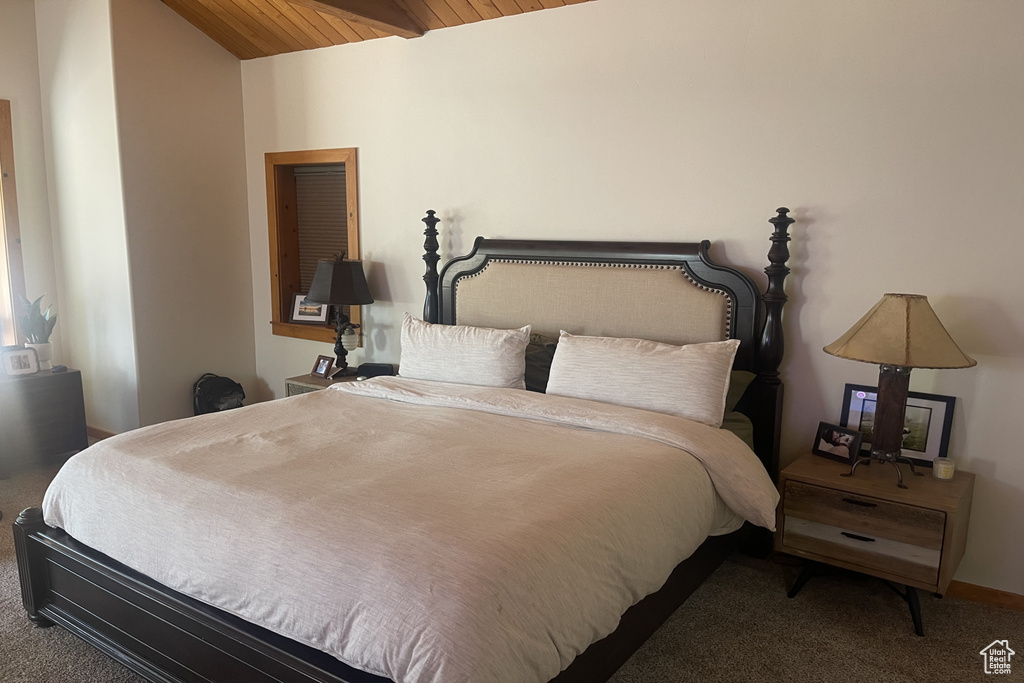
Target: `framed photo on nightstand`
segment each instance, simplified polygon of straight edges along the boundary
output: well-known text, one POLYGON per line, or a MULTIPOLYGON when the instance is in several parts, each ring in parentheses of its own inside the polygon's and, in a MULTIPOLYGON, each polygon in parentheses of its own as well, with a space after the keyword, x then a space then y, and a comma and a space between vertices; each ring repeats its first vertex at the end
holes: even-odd
MULTIPOLYGON (((907 398, 902 454, 919 466, 932 467, 934 459, 947 456, 956 397, 914 392, 910 391, 907 398)), ((858 431, 862 434, 861 451, 870 452, 877 395, 877 387, 850 384, 846 384, 842 413, 841 425, 858 431)))
POLYGON ((310 373, 311 376, 319 377, 325 379, 329 377, 335 359, 331 356, 319 355, 310 373))
POLYGON ((820 421, 816 434, 812 452, 818 455, 851 465, 859 455, 862 438, 860 431, 820 421))
POLYGON ((38 373, 40 369, 37 352, 34 348, 25 347, 5 348, 0 355, 0 362, 5 373, 12 376, 32 374, 38 373))

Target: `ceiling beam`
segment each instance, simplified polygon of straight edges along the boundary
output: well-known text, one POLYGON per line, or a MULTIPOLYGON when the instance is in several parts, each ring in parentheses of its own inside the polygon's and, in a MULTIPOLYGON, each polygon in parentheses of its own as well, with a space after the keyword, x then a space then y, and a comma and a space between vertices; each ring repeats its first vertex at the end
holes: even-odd
POLYGON ((293 4, 305 6, 324 14, 360 23, 382 32, 406 38, 421 37, 426 31, 414 19, 392 0, 287 0, 293 4))

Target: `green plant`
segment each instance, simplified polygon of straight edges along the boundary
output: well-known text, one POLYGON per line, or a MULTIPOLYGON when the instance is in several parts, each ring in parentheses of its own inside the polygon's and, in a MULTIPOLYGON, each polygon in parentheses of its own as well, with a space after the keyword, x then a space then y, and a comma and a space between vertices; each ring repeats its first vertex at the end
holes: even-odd
POLYGON ((30 303, 27 298, 19 294, 19 304, 17 314, 19 326, 26 339, 27 343, 38 344, 47 343, 56 323, 56 314, 52 312, 52 306, 47 308, 45 312, 41 312, 41 301, 44 295, 30 303))

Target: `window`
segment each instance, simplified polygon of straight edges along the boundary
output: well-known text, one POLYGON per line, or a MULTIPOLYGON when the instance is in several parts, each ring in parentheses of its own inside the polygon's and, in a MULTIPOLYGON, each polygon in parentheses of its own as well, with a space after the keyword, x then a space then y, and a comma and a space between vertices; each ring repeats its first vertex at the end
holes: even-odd
MULTIPOLYGON (((330 259, 343 252, 351 260, 359 260, 356 149, 341 149, 272 153, 265 154, 269 230, 273 334, 321 341, 334 342, 335 334, 332 324, 312 325, 292 322, 292 312, 296 295, 307 293, 318 259, 330 259)), ((353 323, 360 323, 359 307, 347 311, 353 323)))
POLYGON ((11 104, 9 100, 0 100, 0 345, 12 345, 17 343, 17 334, 14 317, 14 300, 16 295, 25 295, 24 276, 16 195, 11 104))

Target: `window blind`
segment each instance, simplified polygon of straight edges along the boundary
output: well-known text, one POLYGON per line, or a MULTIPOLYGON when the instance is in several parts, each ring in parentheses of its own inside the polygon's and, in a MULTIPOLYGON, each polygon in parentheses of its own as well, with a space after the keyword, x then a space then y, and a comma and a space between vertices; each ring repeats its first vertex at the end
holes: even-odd
POLYGON ((297 225, 298 230, 300 282, 302 292, 308 292, 316 269, 317 261, 321 259, 330 259, 347 252, 347 203, 345 169, 343 164, 295 168, 297 225))

